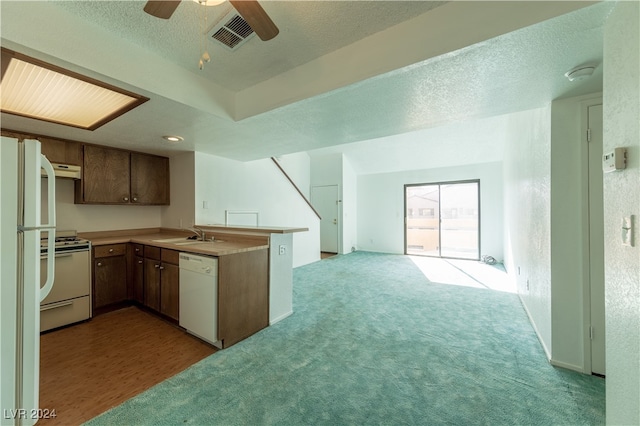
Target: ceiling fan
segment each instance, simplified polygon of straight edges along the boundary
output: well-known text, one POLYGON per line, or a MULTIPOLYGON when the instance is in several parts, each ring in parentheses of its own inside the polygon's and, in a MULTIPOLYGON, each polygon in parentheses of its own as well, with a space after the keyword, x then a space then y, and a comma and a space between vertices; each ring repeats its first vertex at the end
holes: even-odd
MULTIPOLYGON (((278 29, 259 3, 255 0, 228 0, 250 26, 263 42, 272 39, 279 33, 278 29)), ((144 7, 144 11, 153 16, 164 19, 169 19, 182 1, 180 0, 149 0, 144 7)))

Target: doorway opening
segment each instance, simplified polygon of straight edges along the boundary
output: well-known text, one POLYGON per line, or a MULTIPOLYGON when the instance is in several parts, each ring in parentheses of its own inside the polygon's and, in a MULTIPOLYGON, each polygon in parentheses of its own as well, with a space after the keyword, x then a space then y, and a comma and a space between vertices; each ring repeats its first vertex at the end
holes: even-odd
POLYGON ((405 185, 405 254, 460 259, 480 260, 480 180, 475 180, 405 185))
POLYGON ((311 200, 312 204, 319 214, 321 218, 320 223, 320 241, 321 255, 335 254, 339 253, 339 229, 340 225, 338 220, 340 212, 339 209, 339 190, 338 185, 326 185, 324 186, 314 186, 311 190, 311 200))

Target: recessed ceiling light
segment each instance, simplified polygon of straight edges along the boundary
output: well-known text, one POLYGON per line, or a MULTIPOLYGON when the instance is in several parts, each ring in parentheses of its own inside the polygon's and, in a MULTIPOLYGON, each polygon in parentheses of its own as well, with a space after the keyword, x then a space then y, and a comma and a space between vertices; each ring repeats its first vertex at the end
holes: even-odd
POLYGON ((90 130, 94 130, 134 108, 149 100, 145 97, 19 53, 2 47, 1 54, 2 73, 0 86, 2 93, 0 100, 0 108, 2 112, 34 119, 90 130))
POLYGON ((222 4, 226 0, 192 0, 202 5, 209 6, 214 6, 222 4))
POLYGON ((170 142, 180 142, 184 140, 185 139, 179 136, 165 135, 167 136, 163 136, 164 139, 170 142))
POLYGON ((596 67, 595 65, 585 65, 579 66, 574 68, 566 73, 565 72, 565 76, 571 81, 578 81, 586 79, 590 77, 593 73, 596 67))

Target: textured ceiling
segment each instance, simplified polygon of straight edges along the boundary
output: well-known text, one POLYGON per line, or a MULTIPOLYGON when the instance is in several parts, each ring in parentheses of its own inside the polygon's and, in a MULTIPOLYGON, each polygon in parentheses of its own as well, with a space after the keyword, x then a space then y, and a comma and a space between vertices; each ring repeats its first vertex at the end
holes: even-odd
POLYGON ((170 19, 166 20, 155 18, 143 12, 144 1, 57 1, 56 5, 137 44, 146 49, 153 51, 226 88, 236 91, 249 87, 347 45, 428 11, 446 2, 411 1, 262 1, 263 7, 280 30, 281 35, 267 42, 263 42, 257 37, 232 52, 212 42, 206 44, 212 60, 202 72, 197 67, 203 35, 233 8, 227 3, 213 7, 201 7, 195 2, 186 0, 182 2, 170 19), (204 31, 204 14, 206 10, 208 25, 204 31))
MULTIPOLYGON (((420 152, 430 150, 475 152, 475 161, 496 161, 504 143, 495 131, 497 144, 491 149, 488 138, 474 134, 472 124, 500 129, 499 118, 476 121, 546 105, 556 98, 602 91, 602 66, 591 79, 571 84, 563 75, 570 67, 589 62, 602 62, 602 27, 613 3, 555 2, 458 2, 439 5, 423 2, 262 2, 280 29, 280 34, 268 43, 255 38, 232 54, 222 50, 202 74, 195 67, 199 53, 188 40, 190 28, 179 24, 197 4, 185 0, 169 22, 150 17, 141 11, 144 2, 96 1, 62 2, 0 2, 2 45, 148 96, 152 100, 93 132, 42 123, 2 114, 2 127, 71 139, 170 155, 177 151, 195 150, 243 161, 327 148, 348 150, 353 157, 362 151, 361 173, 373 172, 365 164, 382 164, 388 156, 380 146, 393 145, 396 160, 411 157, 416 141, 422 141, 420 152), (178 134, 186 138, 183 144, 169 145, 160 138, 166 134, 178 134), (365 140, 378 148, 368 150, 365 140), (426 131, 441 126, 447 131, 426 131)), ((470 161, 471 156, 458 156, 447 163, 470 161)))

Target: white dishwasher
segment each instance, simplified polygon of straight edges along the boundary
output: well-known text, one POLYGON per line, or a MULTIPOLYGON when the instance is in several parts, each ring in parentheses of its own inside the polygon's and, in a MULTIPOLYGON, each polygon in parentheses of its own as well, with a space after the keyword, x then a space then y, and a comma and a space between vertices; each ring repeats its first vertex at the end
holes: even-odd
POLYGON ((218 259, 214 257, 197 256, 191 253, 179 253, 180 276, 179 309, 179 324, 192 334, 218 347, 222 346, 217 336, 218 324, 218 287, 217 283, 218 271, 218 259))

